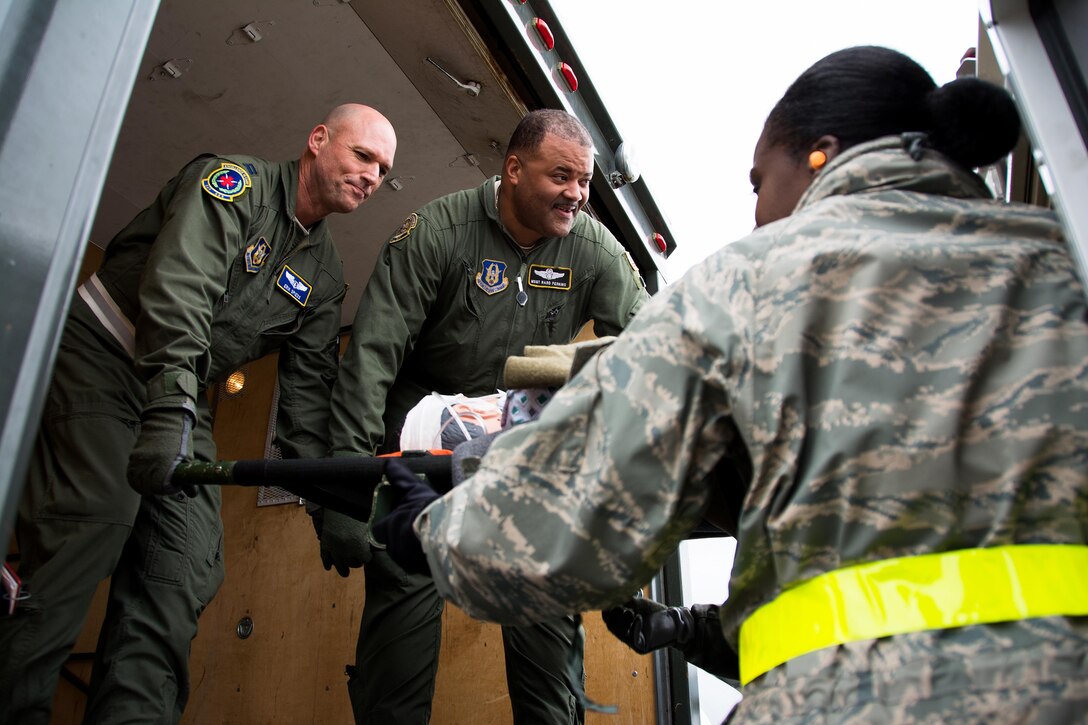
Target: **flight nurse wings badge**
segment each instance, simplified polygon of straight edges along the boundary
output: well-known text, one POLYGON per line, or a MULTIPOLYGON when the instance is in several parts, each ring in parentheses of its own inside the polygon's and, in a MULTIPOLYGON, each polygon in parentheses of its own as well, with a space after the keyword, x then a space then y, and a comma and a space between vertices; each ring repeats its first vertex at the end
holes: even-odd
POLYGON ((570 290, 572 282, 572 268, 531 264, 528 283, 532 287, 562 290, 570 290))
POLYGON ((279 289, 302 306, 305 307, 312 290, 312 286, 296 272, 288 266, 285 265, 277 279, 276 284, 279 289))

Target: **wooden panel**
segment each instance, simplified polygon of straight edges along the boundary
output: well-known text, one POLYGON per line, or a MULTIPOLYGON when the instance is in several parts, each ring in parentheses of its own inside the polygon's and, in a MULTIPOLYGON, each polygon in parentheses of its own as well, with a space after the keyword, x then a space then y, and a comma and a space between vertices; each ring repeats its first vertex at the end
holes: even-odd
POLYGON ((655 713, 652 655, 639 655, 611 635, 603 624, 599 613, 593 612, 582 615, 587 635, 585 665, 587 676, 586 690, 589 697, 601 705, 617 705, 620 711, 615 715, 588 713, 586 719, 587 725, 629 725, 654 723, 655 713))
MULTIPOLYGON (((432 723, 500 725, 513 722, 506 682, 501 630, 499 626, 474 620, 452 605, 447 605, 443 623, 443 638, 432 723)), ((638 655, 617 641, 605 628, 599 614, 594 612, 582 616, 586 634, 585 668, 587 673, 586 690, 589 698, 602 705, 618 705, 618 715, 587 712, 586 725, 623 725, 654 722, 652 657, 638 655)))
MULTIPOLYGON (((294 505, 257 508, 253 490, 226 489, 224 503, 227 580, 203 618, 191 660, 195 692, 185 718, 186 723, 350 722, 352 718, 343 666, 353 661, 358 624, 365 596, 359 572, 346 579, 321 568, 316 538, 308 516, 294 505), (240 641, 234 631, 242 615, 253 618, 253 635, 240 641)), ((513 722, 507 692, 500 627, 470 619, 456 607, 447 606, 443 622, 443 640, 432 722, 501 725, 513 722)), ((590 697, 604 704, 619 704, 620 716, 590 714, 586 721, 616 724, 653 722, 652 658, 638 656, 609 635, 595 613, 587 616, 587 689, 590 697)), ((216 420, 216 439, 223 459, 261 456, 275 370, 274 357, 246 366, 248 389, 241 398, 220 400, 216 420)))
POLYGON ((104 250, 94 244, 88 244, 81 264, 80 270, 77 275, 77 284, 82 284, 97 270, 101 263, 104 254, 104 250))
POLYGON ((354 643, 348 633, 356 630, 363 600, 362 579, 357 573, 347 581, 321 568, 315 534, 308 515, 297 504, 256 508, 256 490, 227 487, 224 491, 225 546, 227 575, 222 589, 204 614, 191 656, 193 691, 184 723, 351 722, 351 713, 345 687, 344 666, 354 658, 354 643), (244 640, 237 636, 237 626, 244 616, 252 619, 252 634, 244 640))

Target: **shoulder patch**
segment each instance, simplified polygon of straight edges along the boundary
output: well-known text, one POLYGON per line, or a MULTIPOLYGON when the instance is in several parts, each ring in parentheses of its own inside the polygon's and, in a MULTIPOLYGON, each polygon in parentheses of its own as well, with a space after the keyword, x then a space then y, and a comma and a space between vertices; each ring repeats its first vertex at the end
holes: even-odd
POLYGON ((222 201, 231 202, 243 195, 246 190, 252 186, 251 175, 243 168, 233 163, 223 162, 218 169, 214 171, 202 180, 202 187, 206 193, 222 201))
POLYGON ((397 231, 389 240, 390 245, 396 243, 408 237, 417 225, 419 220, 418 214, 413 211, 405 220, 397 231))
POLYGON ((645 282, 635 261, 629 251, 624 250, 624 255, 640 288, 645 288, 645 282))

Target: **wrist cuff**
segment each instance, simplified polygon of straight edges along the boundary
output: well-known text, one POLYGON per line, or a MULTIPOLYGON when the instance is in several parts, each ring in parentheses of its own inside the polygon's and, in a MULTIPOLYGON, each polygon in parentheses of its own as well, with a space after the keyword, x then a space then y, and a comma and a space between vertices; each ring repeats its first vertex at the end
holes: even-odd
POLYGON ((196 400, 199 390, 199 383, 195 374, 185 371, 173 370, 161 373, 148 382, 146 391, 149 404, 163 398, 181 395, 185 396, 192 400, 196 400))

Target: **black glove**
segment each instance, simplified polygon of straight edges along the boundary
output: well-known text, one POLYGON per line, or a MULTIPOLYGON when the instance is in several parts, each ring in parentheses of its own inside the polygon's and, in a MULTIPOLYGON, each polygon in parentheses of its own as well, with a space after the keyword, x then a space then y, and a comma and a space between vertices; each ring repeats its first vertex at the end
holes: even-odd
POLYGON ((420 513, 432 502, 440 496, 403 465, 395 460, 390 460, 386 465, 385 476, 393 490, 395 503, 389 513, 379 518, 373 523, 371 531, 374 540, 385 545, 388 553, 398 565, 408 573, 430 575, 430 569, 420 541, 413 530, 413 523, 420 513))
POLYGON ((371 561, 372 555, 367 536, 367 528, 365 524, 347 515, 324 507, 321 513, 321 528, 319 534, 320 554, 325 570, 331 570, 334 566, 339 576, 348 577, 351 568, 358 568, 371 561))
POLYGON ((680 649, 691 640, 694 634, 694 621, 690 611, 685 607, 668 607, 658 602, 640 597, 636 597, 622 604, 602 612, 602 618, 610 632, 638 653, 645 654, 665 646, 671 646, 680 649))
POLYGON ((178 465, 193 460, 193 445, 192 434, 196 419, 196 409, 192 399, 184 395, 170 395, 151 401, 142 411, 140 431, 128 462, 127 477, 130 487, 144 495, 171 495, 183 489, 190 498, 196 495, 195 487, 190 486, 179 488, 172 483, 171 478, 178 465))

